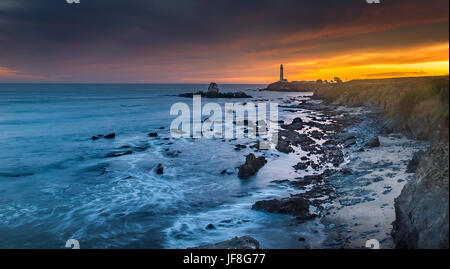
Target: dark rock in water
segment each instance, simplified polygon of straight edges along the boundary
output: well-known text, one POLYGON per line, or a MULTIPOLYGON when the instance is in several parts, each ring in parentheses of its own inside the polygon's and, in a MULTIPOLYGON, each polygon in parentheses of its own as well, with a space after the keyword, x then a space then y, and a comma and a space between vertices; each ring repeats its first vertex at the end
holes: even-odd
POLYGON ((227 169, 223 170, 219 173, 223 175, 225 174, 228 174, 229 175, 234 173, 234 169, 227 169))
POLYGON ((201 97, 210 98, 252 98, 252 96, 248 95, 244 92, 231 92, 223 93, 217 92, 219 93, 211 92, 206 92, 198 91, 200 92, 192 93, 185 93, 178 95, 181 97, 186 97, 191 98, 195 95, 200 95, 201 97))
POLYGON ((294 198, 278 199, 267 200, 257 201, 251 208, 255 210, 265 211, 270 213, 289 214, 295 216, 299 220, 307 220, 315 217, 309 213, 309 209, 310 203, 309 201, 303 198, 299 197, 292 197, 294 198))
POLYGON ((317 139, 322 139, 324 137, 324 133, 323 133, 319 131, 315 130, 311 132, 310 131, 309 135, 314 138, 317 139))
POLYGON ((301 180, 291 182, 291 184, 297 187, 302 188, 303 188, 308 185, 315 183, 317 183, 323 180, 323 175, 321 174, 319 175, 308 175, 304 176, 301 180))
POLYGON ((158 129, 162 130, 166 128, 165 127, 161 127, 158 129))
POLYGON ((100 138, 96 136, 92 136, 91 139, 92 140, 97 140, 100 138))
POLYGON ((238 177, 242 179, 246 179, 253 175, 261 168, 267 163, 267 161, 264 157, 260 157, 256 158, 254 154, 250 153, 252 154, 247 155, 245 164, 244 164, 239 167, 238 177))
POLYGON ((156 173, 160 175, 161 174, 163 174, 164 170, 164 168, 162 164, 158 164, 157 168, 156 169, 156 173))
MULTIPOLYGON (((236 92, 234 93, 227 93, 227 95, 231 95, 230 94, 233 96, 231 97, 225 97, 228 98, 252 98, 252 96, 245 94, 247 93, 241 92, 236 92)), ((220 98, 220 95, 219 96, 220 98)))
POLYGON ((379 147, 380 146, 380 142, 378 137, 376 136, 375 136, 371 138, 365 143, 365 146, 371 148, 375 147, 379 147))
POLYGON ((245 145, 238 144, 234 146, 237 148, 243 149, 248 147, 245 145))
POLYGON ((276 149, 281 152, 286 153, 294 152, 293 148, 289 145, 289 142, 283 141, 278 141, 277 146, 276 144, 276 149))
POLYGON ((217 84, 215 82, 211 82, 208 88, 208 92, 206 92, 210 95, 215 95, 213 94, 217 95, 219 93, 219 89, 217 84))
POLYGON ((301 118, 297 117, 293 119, 295 120, 292 121, 292 123, 302 123, 303 122, 301 118))
POLYGON ((309 165, 308 163, 298 162, 300 163, 298 163, 292 167, 295 169, 298 170, 306 170, 309 165))
POLYGON ((113 152, 106 155, 105 157, 118 157, 131 154, 134 152, 131 151, 126 151, 122 152, 113 152))
POLYGON ((393 230, 392 234, 397 248, 420 249, 449 249, 449 144, 447 140, 446 142, 433 144, 422 158, 412 179, 404 187, 399 197, 395 199, 395 207, 396 219, 393 223, 393 230))
POLYGON ((302 146, 302 147, 310 145, 315 144, 315 141, 312 139, 306 134, 299 134, 298 132, 291 130, 283 129, 285 130, 280 130, 278 134, 279 136, 279 141, 283 141, 288 142, 292 145, 297 146, 302 146))
POLYGON ((290 146, 301 146, 302 150, 309 151, 313 150, 316 148, 313 146, 316 142, 307 135, 308 134, 300 134, 297 132, 293 130, 285 129, 283 129, 278 132, 278 142, 276 148, 279 151, 285 153, 289 153, 294 151, 292 147, 290 146))
POLYGON ((103 136, 107 139, 114 139, 116 137, 115 133, 113 133, 103 136))
POLYGON ((303 177, 304 181, 312 182, 313 181, 319 181, 323 180, 323 174, 318 174, 320 175, 307 175, 303 177))
POLYGON ((171 158, 177 157, 183 152, 179 151, 169 151, 165 154, 169 157, 173 157, 171 158))
POLYGON ((379 182, 385 180, 381 177, 377 177, 373 179, 373 182, 379 182))
POLYGON ((337 167, 338 166, 342 163, 344 162, 344 155, 342 151, 340 150, 332 150, 327 153, 326 159, 332 163, 333 165, 337 167))
POLYGON ((235 237, 229 240, 221 242, 214 244, 205 245, 197 247, 191 248, 188 249, 257 249, 261 248, 259 242, 255 239, 249 236, 243 236, 241 237, 235 237))
POLYGON ((204 228, 209 229, 213 229, 216 227, 214 225, 210 223, 211 224, 209 224, 204 228))
POLYGON ((147 135, 150 137, 156 137, 159 135, 155 132, 151 132, 147 135))
POLYGON ((307 240, 303 237, 300 237, 298 240, 302 242, 306 241, 307 240))
POLYGON ((366 150, 362 147, 361 147, 356 151, 360 152, 364 152, 366 150))
POLYGON ((414 173, 416 170, 421 158, 424 156, 425 152, 423 150, 419 150, 421 151, 416 152, 413 154, 413 158, 408 163, 406 172, 409 173, 414 173))
POLYGON ((281 128, 291 130, 301 130, 303 127, 303 123, 302 119, 297 117, 297 118, 294 119, 291 124, 287 125, 282 124, 281 127, 281 128))

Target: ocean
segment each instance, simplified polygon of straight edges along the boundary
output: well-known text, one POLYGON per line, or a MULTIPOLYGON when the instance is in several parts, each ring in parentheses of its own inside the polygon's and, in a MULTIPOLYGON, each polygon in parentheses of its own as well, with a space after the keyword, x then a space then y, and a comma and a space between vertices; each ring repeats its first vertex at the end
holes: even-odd
MULTIPOLYGON (((235 140, 210 139, 170 138, 169 127, 175 116, 169 115, 172 104, 182 102, 192 106, 192 99, 176 96, 181 93, 205 91, 208 85, 178 84, 0 84, 0 248, 64 248, 68 239, 78 239, 81 248, 184 248, 219 242, 237 236, 249 235, 257 239, 263 248, 303 248, 305 243, 299 242, 298 237, 308 238, 309 247, 319 247, 323 238, 318 221, 314 220, 299 224, 290 216, 251 210, 252 204, 259 200, 286 197, 297 191, 288 185, 274 184, 273 180, 292 179, 303 175, 292 168, 301 156, 281 153, 273 150, 255 153, 265 156, 269 162, 254 176, 247 180, 238 179, 236 168, 245 161, 245 155, 255 151, 249 147, 236 151, 235 144, 249 145, 254 139, 243 138, 235 140), (115 133, 117 138, 92 140, 93 135, 115 133), (158 164, 163 164, 164 174, 159 174, 154 171, 158 164), (111 157, 111 153, 133 151, 122 156, 111 157), (148 132, 157 132, 159 137, 149 137, 148 132), (221 174, 224 169, 230 173, 221 174)), ((244 91, 255 99, 281 103, 286 102, 293 96, 309 95, 313 93, 289 93, 257 91, 265 85, 219 85, 221 91, 244 91)), ((279 119, 288 122, 295 117, 304 117, 301 111, 294 114, 279 110, 279 119)), ((208 99, 222 105, 226 102, 249 102, 253 99, 208 99)))

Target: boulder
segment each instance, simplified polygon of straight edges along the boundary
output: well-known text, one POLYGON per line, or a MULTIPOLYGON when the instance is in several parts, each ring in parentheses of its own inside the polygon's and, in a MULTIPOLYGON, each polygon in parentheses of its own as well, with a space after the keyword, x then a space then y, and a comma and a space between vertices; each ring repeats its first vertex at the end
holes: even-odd
POLYGON ((159 135, 155 132, 151 132, 147 135, 150 137, 156 137, 159 135))
POLYGON ((309 201, 303 198, 299 197, 291 197, 293 198, 277 199, 257 201, 252 207, 253 210, 265 211, 270 213, 289 214, 296 217, 299 220, 307 220, 315 217, 309 213, 309 209, 310 203, 309 201))
POLYGON ((301 180, 296 181, 292 181, 291 184, 296 187, 304 189, 303 188, 306 186, 312 184, 318 183, 322 181, 323 179, 323 175, 321 174, 317 175, 307 175, 302 178, 301 179, 301 180))
POLYGON ((379 147, 380 146, 380 142, 378 137, 376 136, 372 137, 365 143, 365 146, 371 148, 375 147, 379 147))
POLYGON ((116 135, 115 133, 110 133, 112 134, 105 135, 104 138, 109 139, 114 139, 116 135))
POLYGON ((308 167, 309 166, 309 162, 300 162, 298 163, 292 167, 296 170, 306 170, 308 167))
POLYGON ((267 160, 263 157, 258 157, 257 159, 255 155, 251 153, 251 154, 247 155, 245 164, 241 165, 239 168, 238 177, 242 179, 247 179, 254 174, 267 163, 267 160))
POLYGON ((297 117, 297 118, 294 119, 291 124, 286 125, 282 124, 281 127, 281 128, 291 130, 301 130, 303 127, 303 123, 302 119, 297 117))
POLYGON ((438 143, 430 147, 430 148, 421 159, 412 180, 407 183, 403 189, 399 197, 395 199, 395 209, 396 219, 393 223, 393 229, 392 234, 397 248, 418 249, 449 249, 449 146, 448 142, 438 143))
POLYGON ((162 164, 158 164, 156 168, 156 173, 160 175, 163 174, 164 170, 164 168, 162 164))
POLYGON ((286 153, 294 152, 293 148, 289 145, 289 142, 285 141, 278 141, 277 146, 276 144, 276 149, 281 152, 286 153))
POLYGON ((208 95, 209 93, 213 93, 217 94, 219 93, 219 89, 217 84, 215 82, 211 82, 208 88, 208 95))

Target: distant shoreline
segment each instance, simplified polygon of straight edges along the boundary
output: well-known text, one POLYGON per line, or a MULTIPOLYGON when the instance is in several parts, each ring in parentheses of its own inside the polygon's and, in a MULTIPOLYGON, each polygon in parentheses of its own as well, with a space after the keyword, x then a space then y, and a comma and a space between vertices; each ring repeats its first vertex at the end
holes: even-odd
POLYGON ((332 89, 337 86, 341 86, 350 84, 355 83, 396 83, 421 80, 448 79, 448 76, 425 76, 421 77, 395 77, 389 78, 367 79, 356 79, 340 83, 320 82, 314 82, 310 81, 306 82, 296 81, 291 82, 283 81, 279 81, 268 84, 266 88, 261 89, 267 91, 293 92, 307 92, 323 90, 332 89))

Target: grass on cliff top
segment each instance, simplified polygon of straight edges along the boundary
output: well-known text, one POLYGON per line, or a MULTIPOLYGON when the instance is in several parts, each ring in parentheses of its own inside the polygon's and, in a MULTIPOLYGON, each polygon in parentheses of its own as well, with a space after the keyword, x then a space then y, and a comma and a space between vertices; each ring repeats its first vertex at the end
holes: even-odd
POLYGON ((317 89, 315 93, 317 96, 330 102, 352 106, 361 106, 363 105, 380 108, 403 129, 420 139, 441 138, 445 138, 448 140, 449 116, 449 76, 440 76, 438 77, 391 78, 389 79, 355 80, 317 89))

